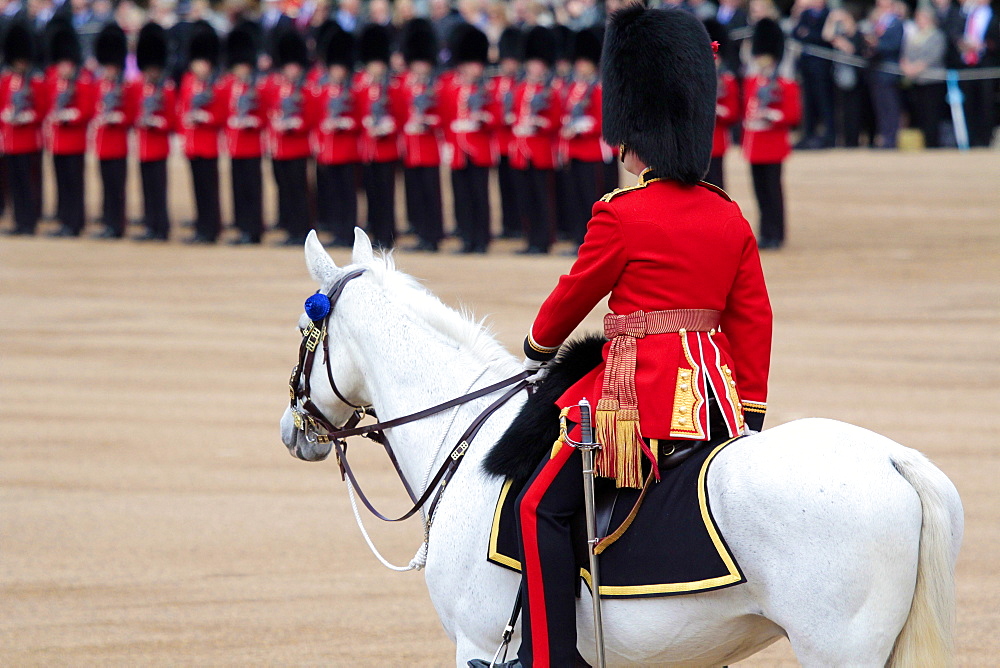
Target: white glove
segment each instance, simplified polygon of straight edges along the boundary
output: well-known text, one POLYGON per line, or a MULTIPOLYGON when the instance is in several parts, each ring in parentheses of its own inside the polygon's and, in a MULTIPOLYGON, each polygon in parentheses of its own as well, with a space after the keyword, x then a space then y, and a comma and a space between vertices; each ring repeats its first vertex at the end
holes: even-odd
POLYGON ((743 436, 750 436, 758 434, 759 432, 751 429, 747 426, 744 426, 742 433, 743 436))
POLYGON ((540 361, 531 359, 526 357, 523 362, 523 368, 529 375, 526 379, 530 384, 535 384, 544 381, 550 371, 546 368, 547 362, 540 361))

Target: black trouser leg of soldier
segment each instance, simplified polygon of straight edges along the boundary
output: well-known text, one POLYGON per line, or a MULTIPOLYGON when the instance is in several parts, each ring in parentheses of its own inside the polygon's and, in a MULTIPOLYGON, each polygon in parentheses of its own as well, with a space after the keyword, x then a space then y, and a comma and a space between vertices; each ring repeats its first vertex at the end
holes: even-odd
POLYGON ((234 221, 235 227, 243 233, 249 236, 254 243, 260 242, 263 231, 262 204, 262 183, 261 158, 256 157, 248 158, 232 158, 231 163, 234 221))
POLYGON ((353 245, 353 229, 358 223, 357 217, 356 164, 344 164, 342 165, 317 165, 317 204, 321 216, 325 216, 330 231, 334 234, 334 245, 353 245))
POLYGON ((529 186, 526 199, 528 203, 527 215, 529 222, 528 240, 530 249, 547 253, 553 241, 554 231, 553 216, 553 204, 555 172, 551 169, 540 169, 530 166, 527 171, 529 186))
POLYGON ((9 199, 7 195, 7 188, 8 180, 7 176, 8 170, 7 159, 6 155, 0 155, 0 216, 5 212, 9 199))
MULTIPOLYGON (((419 220, 419 227, 417 231, 421 241, 430 246, 437 247, 443 236, 443 219, 439 167, 435 166, 420 167, 410 168, 414 189, 413 206, 418 207, 419 213, 416 219, 410 214, 410 222, 416 225, 419 220)), ((408 214, 411 206, 409 192, 407 198, 407 206, 408 214)))
POLYGON ((526 666, 539 665, 558 667, 574 666, 577 662, 576 607, 575 586, 579 573, 574 561, 570 524, 571 518, 584 503, 581 454, 574 448, 563 444, 554 455, 540 464, 517 500, 522 568, 522 643, 517 655, 526 666))
POLYGON ((781 246, 784 240, 784 210, 783 193, 781 179, 782 163, 751 164, 752 176, 754 191, 757 198, 760 212, 760 221, 759 246, 763 248, 776 248, 781 246))
POLYGON ((422 206, 424 197, 421 191, 422 183, 420 177, 420 167, 404 167, 404 190, 406 210, 406 218, 412 231, 420 240, 424 238, 426 223, 426 212, 422 206))
POLYGON ((593 205, 604 193, 599 191, 598 184, 603 163, 574 160, 569 165, 570 170, 573 200, 572 214, 572 241, 578 245, 582 244, 588 222, 591 216, 593 205))
POLYGON ((724 190, 723 157, 719 156, 710 158, 709 168, 704 179, 705 182, 716 186, 724 190))
POLYGON ((197 214, 195 229, 198 236, 209 242, 216 242, 221 229, 221 221, 219 197, 219 181, 218 162, 217 158, 190 158, 197 214))
POLYGON ((106 229, 116 237, 120 238, 124 236, 126 224, 125 217, 125 207, 127 167, 127 162, 125 158, 108 160, 100 160, 99 164, 103 190, 103 202, 102 211, 103 221, 106 229))
POLYGON ((383 163, 372 163, 365 165, 364 179, 368 206, 368 231, 375 243, 386 249, 393 248, 395 239, 395 178, 396 166, 393 161, 383 163))
POLYGON ((471 178, 468 166, 463 168, 456 168, 451 171, 451 177, 453 192, 454 211, 457 231, 463 242, 463 251, 472 253, 473 247, 471 237, 472 198, 471 189, 471 178))
POLYGON ((61 224, 73 234, 78 236, 82 231, 85 225, 84 192, 84 154, 74 155, 53 155, 54 170, 56 175, 58 199, 57 214, 61 224))
POLYGON ((524 232, 520 215, 517 204, 517 196, 516 181, 508 156, 501 156, 497 167, 499 189, 501 201, 502 223, 502 238, 520 238, 524 232))
POLYGON ((143 192, 144 212, 144 220, 147 230, 147 234, 158 239, 167 239, 169 235, 169 221, 167 205, 167 165, 166 160, 140 162, 140 168, 143 192))
POLYGON ((280 214, 290 242, 304 242, 307 233, 311 228, 308 203, 307 162, 306 158, 274 161, 276 174, 280 172, 281 178, 278 182, 278 195, 280 214))
POLYGON ((491 237, 490 229, 491 221, 491 212, 489 204, 489 167, 470 165, 468 170, 470 201, 470 232, 469 237, 472 245, 472 249, 476 252, 487 252, 491 237))
POLYGON ((7 175, 16 231, 28 234, 35 234, 41 209, 41 152, 7 155, 7 175))

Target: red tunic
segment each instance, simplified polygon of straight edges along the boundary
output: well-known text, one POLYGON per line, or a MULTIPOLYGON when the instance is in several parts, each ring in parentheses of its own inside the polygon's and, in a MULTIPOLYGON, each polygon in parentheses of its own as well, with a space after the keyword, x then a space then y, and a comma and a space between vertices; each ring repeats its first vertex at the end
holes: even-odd
POLYGON ((306 84, 304 78, 298 82, 294 82, 281 75, 273 77, 262 89, 262 99, 269 125, 267 134, 271 157, 275 160, 293 160, 311 156, 310 136, 317 120, 317 107, 314 88, 306 84), (290 126, 284 124, 290 121, 296 124, 290 126))
POLYGON ((48 141, 51 152, 55 155, 77 155, 85 153, 87 148, 87 132, 89 124, 95 113, 97 99, 97 89, 91 74, 84 70, 79 70, 76 80, 72 81, 58 77, 53 66, 46 77, 48 110, 46 116, 48 127, 48 141), (74 115, 66 120, 57 120, 56 115, 63 111, 69 111, 74 115))
POLYGON ((445 139, 450 147, 451 156, 450 165, 451 169, 463 169, 470 164, 481 167, 493 167, 498 161, 497 147, 493 140, 493 132, 502 122, 500 105, 495 84, 484 80, 475 84, 465 83, 458 77, 453 77, 450 84, 446 83, 442 95, 442 116, 445 139))
POLYGON ((513 101, 516 118, 514 133, 515 137, 514 150, 510 157, 512 166, 517 169, 526 169, 530 166, 540 169, 555 169, 557 162, 557 150, 562 117, 562 86, 554 79, 550 84, 524 81, 516 86, 513 101), (532 130, 527 125, 531 117, 536 117, 542 122, 532 130), (518 126, 525 128, 524 135, 518 126))
POLYGON ((141 106, 136 123, 139 154, 139 160, 143 162, 152 162, 166 160, 170 152, 170 135, 177 127, 177 98, 175 85, 169 80, 159 84, 144 78, 141 83, 141 106))
POLYGON ((762 105, 759 90, 769 82, 765 77, 759 76, 744 81, 744 132, 742 145, 745 157, 752 164, 766 164, 782 162, 790 152, 789 130, 800 122, 802 113, 799 86, 793 81, 781 78, 777 78, 777 99, 766 106, 770 109, 777 110, 781 115, 780 120, 764 122, 754 122, 751 117, 762 105))
POLYGON ((0 131, 2 131, 2 149, 4 154, 12 155, 39 152, 42 148, 41 129, 44 116, 47 106, 47 90, 43 78, 38 75, 28 75, 27 79, 22 75, 12 72, 6 72, 0 78, 0 131))
POLYGON ((226 120, 226 101, 220 94, 215 82, 202 80, 189 72, 183 76, 178 104, 178 114, 185 142, 185 153, 188 158, 217 158, 219 154, 219 132, 226 120), (199 117, 202 111, 207 115, 199 117))
POLYGON ((231 158, 260 158, 263 154, 263 132, 266 125, 266 115, 262 105, 260 88, 252 81, 246 81, 231 75, 224 78, 219 87, 219 94, 224 99, 227 111, 225 134, 227 152, 231 158))
POLYGON ((439 166, 441 162, 438 139, 438 131, 441 125, 440 102, 441 90, 438 82, 426 82, 408 72, 402 79, 399 86, 393 89, 392 93, 396 98, 394 104, 402 111, 404 120, 402 128, 403 146, 403 159, 405 167, 430 167, 439 166))
MULTIPOLYGON (((765 407, 770 356, 772 315, 753 232, 738 207, 720 190, 707 184, 689 186, 644 175, 636 186, 615 191, 596 203, 577 261, 541 306, 526 343, 526 353, 553 354, 596 304, 610 293, 609 308, 617 315, 677 309, 709 309, 722 312, 718 331, 655 334, 638 339, 635 385, 643 437, 661 439, 705 439, 708 427, 705 399, 711 386, 734 436, 743 427, 744 412, 758 413, 760 419, 751 423, 758 429, 765 407)), ((603 364, 574 385, 557 402, 563 408, 585 397, 595 406, 601 397, 604 372, 603 364)), ((604 347, 605 362, 611 344, 604 347)))
POLYGON ((512 130, 516 117, 514 113, 513 102, 514 90, 517 84, 516 78, 512 76, 499 75, 494 78, 493 84, 500 110, 501 119, 494 132, 494 141, 496 145, 496 152, 503 157, 508 157, 513 149, 514 137, 512 130))
POLYGON ((325 165, 334 165, 355 164, 361 161, 359 146, 361 126, 361 117, 350 84, 320 81, 312 90, 319 111, 319 120, 314 131, 313 142, 317 163, 325 165))
POLYGON ((98 159, 103 160, 123 159, 128 155, 128 135, 138 116, 141 105, 142 84, 136 81, 118 82, 102 78, 96 81, 98 98, 94 123, 94 143, 98 159), (110 115, 115 116, 109 120, 110 115))
POLYGON ((599 82, 575 81, 568 86, 565 95, 562 122, 564 128, 574 127, 578 130, 570 137, 564 140, 566 158, 587 162, 604 162, 604 152, 601 145, 602 106, 602 88, 599 82))
POLYGON ((728 147, 729 128, 740 120, 741 106, 738 85, 735 77, 728 73, 722 73, 719 78, 719 87, 716 110, 716 121, 713 138, 711 158, 723 157, 728 147))
POLYGON ((392 90, 400 86, 398 79, 393 79, 387 84, 383 81, 374 80, 369 74, 362 72, 356 79, 354 94, 362 124, 360 147, 362 160, 369 163, 381 163, 398 161, 401 157, 400 132, 405 121, 403 112, 398 103, 400 94, 392 90))

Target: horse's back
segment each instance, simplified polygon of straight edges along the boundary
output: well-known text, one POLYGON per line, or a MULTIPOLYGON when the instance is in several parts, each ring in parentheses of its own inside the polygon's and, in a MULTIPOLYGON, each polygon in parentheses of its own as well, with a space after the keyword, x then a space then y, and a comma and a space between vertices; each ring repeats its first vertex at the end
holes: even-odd
POLYGON ((841 660, 851 659, 851 638, 865 639, 855 658, 871 655, 873 641, 886 656, 909 613, 916 577, 922 518, 921 500, 916 490, 894 465, 894 461, 919 462, 925 472, 936 472, 935 485, 950 486, 950 482, 920 454, 866 429, 833 420, 804 418, 736 442, 720 452, 709 473, 709 499, 715 519, 744 572, 759 613, 785 628, 801 661, 812 652, 817 660, 829 659, 828 647, 836 647, 841 660), (796 629, 810 629, 796 645, 796 629), (881 637, 871 640, 872 629, 878 629, 881 637))

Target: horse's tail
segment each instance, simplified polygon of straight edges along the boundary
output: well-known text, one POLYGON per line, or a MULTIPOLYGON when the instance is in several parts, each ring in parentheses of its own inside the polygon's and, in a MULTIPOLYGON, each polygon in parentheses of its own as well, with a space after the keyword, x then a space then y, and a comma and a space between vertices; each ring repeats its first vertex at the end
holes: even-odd
POLYGON ((891 455, 892 464, 899 473, 916 491, 920 499, 922 514, 916 582, 911 607, 905 623, 897 638, 888 663, 889 668, 907 666, 949 666, 953 664, 953 638, 955 599, 954 566, 964 527, 961 502, 951 481, 925 457, 914 450, 904 449, 891 455))

